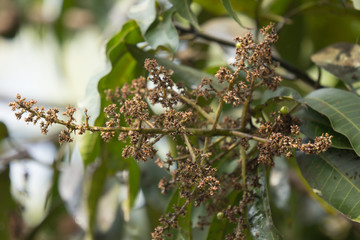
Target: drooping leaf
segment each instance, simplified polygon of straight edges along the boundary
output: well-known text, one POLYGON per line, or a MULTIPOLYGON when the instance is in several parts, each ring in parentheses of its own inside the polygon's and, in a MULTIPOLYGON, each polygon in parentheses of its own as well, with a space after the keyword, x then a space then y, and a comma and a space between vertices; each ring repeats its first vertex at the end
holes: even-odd
POLYGON ((241 27, 246 28, 241 22, 241 21, 237 15, 235 11, 234 11, 232 6, 230 0, 221 0, 221 3, 222 1, 224 7, 228 13, 241 27))
POLYGON ((177 13, 178 13, 184 18, 190 22, 195 28, 200 29, 200 27, 198 23, 198 21, 195 15, 191 9, 190 6, 192 2, 192 0, 169 0, 173 5, 177 13))
POLYGON ((356 92, 359 93, 358 90, 360 86, 360 46, 356 44, 349 43, 343 42, 339 42, 326 47, 315 54, 311 56, 311 60, 317 65, 323 68, 337 77, 350 87, 356 92))
POLYGON ((360 103, 360 97, 352 93, 343 90, 337 89, 321 89, 311 92, 305 99, 305 103, 315 110, 326 116, 330 121, 332 127, 336 131, 346 136, 349 140, 356 153, 360 156, 360 113, 359 109, 360 103))
POLYGON ((346 150, 342 150, 331 148, 324 153, 317 155, 307 155, 303 153, 298 153, 297 160, 302 173, 304 177, 308 182, 314 191, 319 196, 325 200, 331 205, 353 221, 360 222, 360 169, 360 158, 352 151, 346 150))
POLYGON ((257 197, 253 200, 255 201, 249 205, 248 212, 248 219, 250 231, 254 238, 255 239, 263 240, 274 239, 282 239, 282 236, 276 228, 272 220, 270 207, 269 198, 268 184, 266 180, 267 176, 266 171, 264 166, 260 166, 257 171, 259 179, 260 187, 254 190, 257 197))
POLYGON ((7 168, 0 173, 0 188, 2 193, 0 209, 1 214, 0 215, 0 221, 2 226, 0 229, 0 239, 12 239, 17 232, 10 232, 15 230, 14 227, 21 227, 21 218, 20 213, 16 211, 16 204, 12 197, 10 187, 9 169, 7 168), (17 222, 17 225, 13 224, 17 222))
MULTIPOLYGON (((106 53, 110 61, 111 67, 110 72, 99 80, 97 87, 100 97, 101 104, 100 114, 95 121, 95 125, 99 126, 103 126, 105 122, 105 115, 102 109, 110 103, 106 99, 105 90, 114 88, 117 86, 121 86, 125 83, 130 81, 138 76, 141 72, 141 65, 133 57, 127 49, 127 44, 136 44, 144 41, 139 28, 136 22, 132 20, 124 24, 120 32, 110 39, 106 46, 106 53)), ((82 152, 83 161, 87 164, 91 164, 90 168, 93 172, 85 193, 87 201, 88 224, 89 228, 87 234, 90 238, 94 233, 97 208, 97 205, 102 194, 107 175, 109 171, 109 164, 112 165, 112 159, 119 161, 123 160, 119 157, 125 144, 116 145, 117 149, 115 156, 111 150, 113 143, 104 143, 100 138, 99 134, 85 136, 85 142, 79 146, 90 147, 87 150, 82 152), (99 145, 102 152, 95 150, 99 145), (94 161, 96 159, 100 160, 98 162, 94 161)), ((132 201, 132 205, 137 193, 131 195, 132 201)), ((135 192, 135 183, 130 191, 135 192)))
POLYGON ((310 138, 313 139, 317 136, 319 136, 324 133, 328 133, 328 134, 333 136, 332 141, 332 147, 343 149, 352 149, 351 145, 348 139, 343 135, 335 131, 331 126, 329 119, 323 115, 317 112, 310 108, 306 108, 308 109, 303 109, 295 115, 301 119, 300 129, 302 133, 303 133, 310 138))
POLYGON ((156 13, 155 0, 144 0, 136 5, 132 6, 129 11, 129 15, 128 13, 129 18, 136 20, 140 28, 142 33, 145 33, 147 30, 155 20, 156 18, 156 13))
POLYGON ((88 229, 87 234, 91 236, 95 233, 96 225, 95 226, 96 220, 97 206, 100 198, 102 195, 107 175, 107 161, 104 151, 102 151, 102 159, 98 159, 99 161, 93 163, 91 167, 92 171, 89 175, 89 182, 87 187, 85 191, 87 203, 88 223, 88 229))
POLYGON ((9 135, 6 125, 2 122, 0 120, 0 141, 1 141, 9 136, 9 135))
POLYGON ((174 53, 176 50, 178 46, 179 42, 179 37, 176 29, 172 21, 172 17, 174 13, 174 9, 171 9, 165 12, 164 12, 162 16, 156 19, 156 20, 148 29, 145 34, 145 37, 153 49, 157 49, 158 47, 163 46, 167 48, 172 52, 174 53))

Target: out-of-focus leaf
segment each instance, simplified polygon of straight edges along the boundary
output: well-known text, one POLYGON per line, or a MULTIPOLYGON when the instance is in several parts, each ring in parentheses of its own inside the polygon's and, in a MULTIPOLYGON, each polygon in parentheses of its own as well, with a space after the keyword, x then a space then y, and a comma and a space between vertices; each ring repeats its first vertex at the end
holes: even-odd
POLYGON ((329 72, 333 74, 340 79, 358 93, 360 92, 357 91, 360 86, 360 46, 356 44, 348 43, 344 42, 340 42, 329 46, 312 55, 311 60, 317 65, 323 68, 329 72))
POLYGON ((177 13, 178 13, 184 18, 190 22, 195 28, 200 29, 197 19, 195 15, 192 11, 190 7, 192 0, 169 0, 173 5, 177 13))
POLYGON ((263 104, 256 106, 255 111, 255 115, 258 117, 262 117, 267 121, 271 121, 271 114, 280 111, 281 107, 286 107, 288 108, 288 112, 295 112, 301 106, 301 102, 289 97, 273 97, 275 98, 271 98, 268 100, 263 104))
POLYGON ((96 219, 97 207, 99 200, 102 195, 107 175, 107 160, 103 153, 102 159, 99 159, 99 161, 95 162, 90 166, 92 171, 89 175, 89 185, 86 192, 87 207, 88 219, 89 219, 87 235, 93 235, 96 227, 95 222, 96 224, 96 219))
MULTIPOLYGON (((232 223, 229 222, 226 218, 220 219, 219 220, 217 216, 214 216, 212 220, 208 231, 207 240, 218 239, 225 239, 225 235, 228 233, 232 232, 234 227, 236 227, 236 224, 232 223)), ((228 197, 229 202, 229 205, 233 205, 234 203, 238 201, 241 196, 237 191, 233 191, 228 197)))
POLYGON ((360 202, 360 158, 353 151, 334 149, 332 148, 324 153, 317 155, 307 155, 303 153, 298 153, 297 161, 303 175, 315 192, 322 198, 353 221, 360 222, 360 210, 359 206, 360 202))
MULTIPOLYGON (((132 56, 127 49, 127 44, 136 44, 144 41, 139 28, 135 21, 131 20, 124 24, 120 32, 110 39, 106 46, 106 52, 111 64, 111 69, 109 73, 98 81, 98 89, 101 99, 101 110, 109 103, 106 99, 104 91, 106 89, 112 89, 118 86, 122 86, 125 82, 129 82, 140 74, 141 70, 140 65, 132 56)), ((92 169, 90 182, 86 190, 88 217, 89 215, 89 230, 86 234, 90 237, 94 234, 97 206, 100 197, 102 193, 105 181, 109 170, 108 166, 111 162, 111 159, 117 158, 118 162, 120 157, 123 144, 117 148, 116 156, 112 156, 111 148, 112 144, 103 143, 99 135, 92 135, 84 145, 87 146, 97 146, 101 145, 101 153, 97 153, 91 149, 86 153, 91 153, 82 156, 85 163, 90 164, 86 170, 92 169), (95 159, 100 159, 97 163, 95 159), (94 156, 100 154, 102 156, 94 156)), ((95 123, 98 127, 104 125, 105 119, 105 115, 102 111, 97 118, 95 123)), ((133 193, 132 198, 137 197, 133 193)))
POLYGON ((1 214, 0 215, 0 239, 12 239, 14 238, 13 234, 20 233, 15 231, 16 227, 22 228, 21 217, 17 214, 16 209, 16 204, 13 199, 10 192, 10 186, 9 171, 7 167, 6 170, 0 173, 0 179, 1 199, 0 210, 1 214), (12 230, 16 232, 11 233, 12 230))
POLYGON ((354 8, 358 10, 360 10, 360 0, 352 0, 354 8))
POLYGON ((224 7, 228 13, 241 27, 245 28, 241 22, 241 21, 237 15, 235 11, 234 11, 232 6, 230 0, 221 0, 222 3, 224 7))
POLYGON ((0 120, 0 141, 1 141, 9 136, 9 135, 6 125, 2 122, 0 120))
POLYGON ((172 22, 172 17, 174 13, 174 9, 171 9, 163 13, 163 15, 154 22, 145 33, 145 37, 146 39, 152 47, 153 49, 157 49, 159 46, 163 46, 167 48, 172 52, 174 53, 176 50, 178 46, 179 42, 179 37, 176 29, 173 23, 172 22))
POLYGON ((270 120, 270 114, 279 111, 283 106, 287 107, 289 112, 294 112, 300 107, 303 102, 301 95, 295 90, 291 88, 287 87, 279 87, 276 91, 266 90, 261 98, 261 105, 259 105, 255 108, 256 116, 260 117, 264 117, 267 121, 270 120))
POLYGON ((94 133, 86 132, 84 135, 78 136, 77 141, 79 150, 82 157, 83 161, 85 167, 89 164, 93 162, 98 155, 99 157, 100 151, 100 143, 101 139, 99 133, 94 133))
POLYGON ((301 123, 300 128, 302 133, 303 133, 310 138, 313 139, 317 136, 319 136, 324 133, 328 133, 328 134, 333 136, 332 141, 332 147, 343 149, 352 149, 351 145, 348 139, 343 135, 335 131, 331 126, 329 119, 323 115, 317 112, 310 108, 308 108, 300 111, 295 115, 301 119, 301 123))
MULTIPOLYGON (((210 12, 216 15, 223 15, 227 13, 227 11, 221 1, 217 0, 195 0, 193 1, 199 4, 205 9, 210 12)), ((254 12, 254 8, 256 4, 256 1, 240 0, 232 0, 231 3, 233 9, 239 12, 240 12, 244 13, 250 16, 253 16, 254 12)))
POLYGON ((311 92, 305 99, 306 104, 315 110, 326 116, 329 120, 334 130, 346 136, 349 140, 356 153, 360 156, 360 113, 359 109, 360 103, 360 97, 352 93, 343 90, 337 89, 322 89, 311 92))
POLYGON ((132 6, 129 11, 129 15, 128 13, 129 18, 136 20, 140 28, 142 33, 145 33, 150 26, 154 21, 156 18, 156 13, 155 0, 144 0, 136 5, 132 6))
POLYGON ((269 199, 268 185, 266 180, 267 176, 266 171, 264 166, 260 166, 257 171, 259 178, 259 182, 262 186, 254 189, 256 196, 253 203, 249 205, 248 212, 248 220, 251 233, 255 239, 261 239, 265 240, 272 239, 283 239, 279 232, 276 228, 272 220, 269 199))
POLYGON ((144 62, 146 58, 152 58, 157 60, 158 64, 164 66, 168 70, 172 69, 174 72, 171 78, 175 82, 179 82, 184 84, 190 87, 199 84, 204 77, 212 79, 215 83, 217 82, 216 78, 212 75, 207 73, 187 66, 176 64, 166 59, 156 57, 151 53, 142 51, 135 46, 128 46, 129 51, 132 53, 133 57, 137 59, 138 62, 144 62))
POLYGON ((129 208, 131 209, 134 205, 136 198, 140 189, 140 183, 141 173, 137 163, 134 159, 130 158, 128 160, 127 158, 128 166, 127 168, 129 172, 129 181, 128 185, 129 191, 129 208))
MULTIPOLYGON (((171 228, 170 233, 173 235, 171 239, 178 240, 188 239, 192 239, 192 234, 191 215, 192 203, 189 203, 185 208, 185 215, 183 216, 179 216, 178 219, 178 226, 180 226, 176 229, 171 228)), ((184 205, 186 201, 185 199, 180 197, 179 190, 178 188, 172 195, 166 210, 166 213, 173 212, 175 212, 174 211, 173 207, 176 206, 180 208, 184 205)))
POLYGON ((263 93, 261 100, 261 103, 265 103, 268 100, 272 98, 279 97, 288 97, 296 100, 300 102, 303 102, 303 100, 301 96, 297 91, 292 88, 286 87, 278 87, 275 91, 267 90, 263 93))

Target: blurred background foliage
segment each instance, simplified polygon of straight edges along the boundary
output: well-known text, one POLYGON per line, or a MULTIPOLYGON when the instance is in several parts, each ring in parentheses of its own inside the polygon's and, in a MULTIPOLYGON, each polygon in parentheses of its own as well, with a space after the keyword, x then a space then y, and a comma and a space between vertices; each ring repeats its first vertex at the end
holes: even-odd
MULTIPOLYGON (((38 129, 17 121, 6 105, 19 92, 28 97, 37 99, 41 105, 49 106, 56 105, 64 108, 68 103, 81 109, 88 107, 92 122, 102 125, 105 117, 99 111, 107 104, 102 90, 123 84, 145 73, 142 67, 144 58, 151 56, 159 58, 159 63, 175 71, 174 80, 183 82, 190 87, 201 80, 200 70, 213 75, 219 67, 229 63, 235 52, 231 42, 234 36, 244 34, 250 28, 254 30, 271 22, 277 23, 280 38, 275 48, 275 56, 297 70, 292 72, 281 67, 279 71, 284 77, 283 85, 292 87, 304 96, 314 88, 297 73, 303 73, 309 81, 318 78, 320 85, 344 88, 344 83, 323 70, 319 70, 311 61, 311 55, 336 42, 358 43, 360 36, 360 13, 357 8, 358 1, 332 0, 245 0, 231 1, 232 9, 225 7, 229 1, 211 0, 144 0, 139 2, 134 0, 0 0, 0 142, 0 184, 1 188, 0 213, 0 239, 150 239, 150 233, 158 223, 158 219, 167 207, 169 201, 180 201, 176 193, 161 195, 157 185, 159 180, 168 174, 153 162, 137 163, 132 159, 122 159, 120 151, 124 144, 116 141, 104 144, 97 135, 86 135, 80 138, 72 145, 58 145, 56 136, 61 128, 54 127, 46 137, 40 135, 38 129), (141 49, 151 49, 139 52, 139 43, 148 42, 141 49)), ((304 185, 304 181, 296 164, 278 158, 270 176, 272 214, 275 225, 286 239, 360 239, 360 226, 337 213, 324 209, 304 185)), ((212 239, 196 227, 196 219, 202 209, 193 212, 191 217, 193 228, 193 239, 212 239)), ((162 159, 177 144, 169 141, 159 142, 158 157, 162 159)), ((229 109, 229 114, 238 115, 229 109)), ((154 112, 162 110, 154 108, 154 112)))

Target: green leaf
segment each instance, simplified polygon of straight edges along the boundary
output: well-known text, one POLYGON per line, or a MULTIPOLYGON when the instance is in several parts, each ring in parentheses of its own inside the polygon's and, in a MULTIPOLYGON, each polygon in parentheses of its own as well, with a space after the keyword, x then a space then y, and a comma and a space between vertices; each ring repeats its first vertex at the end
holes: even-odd
MULTIPOLYGON (((127 44, 136 44, 144 41, 139 28, 136 22, 132 20, 124 24, 120 32, 110 39, 106 46, 106 52, 111 64, 111 68, 108 74, 101 78, 97 84, 97 88, 100 95, 101 106, 100 107, 100 114, 95 121, 95 125, 99 126, 103 126, 105 122, 105 115, 102 109, 109 104, 105 95, 104 90, 109 88, 114 89, 117 85, 121 87, 124 83, 129 82, 140 75, 141 71, 141 66, 133 57, 127 49, 127 44)), ((103 192, 104 185, 109 171, 109 166, 113 164, 114 160, 119 161, 124 160, 120 157, 124 144, 115 144, 111 143, 107 144, 102 141, 99 134, 89 134, 84 136, 85 140, 79 144, 83 160, 86 165, 91 164, 92 175, 86 190, 85 191, 89 221, 89 227, 87 234, 90 238, 94 235, 97 206, 100 198, 103 192), (111 149, 114 144, 117 148, 115 154, 111 149), (94 161, 96 159, 100 160, 98 162, 94 161)), ((136 181, 133 178, 129 198, 130 205, 134 203, 136 196, 134 192, 138 190, 136 181)), ((132 172, 135 173, 135 177, 138 176, 134 167, 130 167, 132 172)))
POLYGON ((102 158, 97 162, 93 163, 92 168, 92 172, 89 177, 89 184, 88 189, 85 190, 86 197, 87 203, 87 209, 89 222, 88 223, 88 229, 87 234, 92 236, 95 232, 96 226, 95 224, 96 220, 97 207, 99 200, 102 195, 107 175, 107 161, 104 151, 102 151, 102 158))
POLYGON ((284 107, 286 107, 290 113, 295 112, 300 107, 303 102, 301 95, 295 90, 291 88, 287 87, 279 87, 276 91, 266 90, 263 94, 261 98, 261 105, 256 106, 255 111, 255 115, 258 117, 262 117, 269 121, 270 119, 270 114, 276 112, 280 111, 284 107))
MULTIPOLYGON (((207 240, 218 239, 225 239, 225 235, 232 232, 236 226, 236 224, 234 223, 229 222, 226 218, 220 219, 215 215, 212 220, 208 231, 207 240)), ((233 205, 241 199, 239 198, 243 195, 236 191, 233 191, 229 194, 228 199, 228 203, 229 205, 233 205)))
POLYGON ((323 68, 334 75, 340 79, 351 88, 355 92, 359 93, 360 83, 360 61, 359 57, 360 53, 360 46, 356 44, 349 43, 343 42, 339 42, 326 47, 315 54, 311 56, 311 60, 317 65, 323 68))
POLYGON ((1 141, 9 136, 9 135, 6 125, 2 122, 0 120, 0 141, 1 141))
POLYGON ((85 134, 77 137, 78 148, 82 157, 84 165, 85 168, 87 166, 94 161, 97 156, 99 156, 100 152, 100 146, 101 138, 99 133, 94 133, 86 132, 85 134))
POLYGON ((169 2, 171 2, 177 13, 178 13, 184 18, 190 22, 195 28, 200 29, 196 16, 195 16, 190 7, 192 0, 169 0, 169 2))
MULTIPOLYGON (((192 203, 189 203, 185 208, 185 215, 183 216, 179 216, 178 219, 178 228, 176 229, 171 228, 170 233, 173 235, 171 239, 178 240, 188 239, 188 240, 192 239, 192 234, 191 215, 192 203)), ((173 212, 175 212, 174 211, 173 207, 176 206, 181 208, 185 203, 186 199, 180 197, 179 190, 177 187, 176 190, 172 195, 166 210, 166 213, 173 212)))
POLYGON ((328 134, 333 136, 332 141, 332 147, 343 149, 352 149, 351 145, 348 139, 343 135, 333 130, 330 123, 329 119, 325 116, 321 114, 310 108, 308 108, 300 111, 295 115, 301 119, 301 123, 300 128, 302 133, 303 133, 310 138, 313 139, 317 136, 319 136, 324 133, 328 133, 328 134))
POLYGON ((262 239, 266 240, 271 239, 283 239, 279 232, 276 228, 272 220, 270 207, 269 198, 268 184, 266 180, 268 177, 264 166, 260 166, 257 171, 259 179, 260 187, 254 189, 256 196, 253 203, 248 206, 248 216, 247 214, 251 234, 252 234, 255 239, 262 239))
POLYGON ((140 28, 142 33, 145 33, 147 30, 155 20, 156 18, 156 13, 155 0, 144 0, 139 3, 131 7, 128 14, 129 18, 136 20, 140 28))
POLYGON ((179 43, 179 37, 176 29, 173 23, 172 22, 172 17, 174 13, 174 9, 171 9, 165 12, 164 12, 162 16, 157 19, 156 20, 145 33, 145 37, 147 41, 151 46, 153 49, 157 49, 159 46, 163 46, 167 48, 172 52, 175 53, 179 43))
POLYGON ((7 168, 1 172, 0 175, 1 202, 0 207, 0 213, 1 211, 0 218, 1 227, 0 230, 0 239, 11 239, 15 236, 10 232, 13 231, 12 227, 14 227, 14 223, 21 220, 21 216, 19 216, 19 212, 15 209, 17 209, 17 205, 13 199, 11 193, 10 187, 11 185, 9 175, 9 169, 7 168))
POLYGON ((129 208, 131 209, 134 205, 136 198, 140 189, 140 183, 141 173, 137 163, 134 159, 130 158, 126 160, 128 164, 127 168, 129 172, 129 180, 128 184, 129 190, 129 208))
POLYGON ((274 91, 270 90, 266 90, 263 94, 261 98, 261 103, 265 103, 268 100, 272 98, 281 97, 286 97, 291 98, 298 101, 299 102, 303 102, 303 100, 299 92, 298 93, 295 89, 288 87, 281 87, 283 86, 279 87, 274 91))
POLYGON ((346 136, 349 140, 356 153, 360 156, 360 113, 359 109, 360 103, 360 97, 352 93, 343 90, 337 89, 322 89, 311 92, 305 99, 306 104, 315 110, 326 116, 329 120, 334 130, 346 136))
POLYGON ((288 112, 291 113, 296 111, 300 108, 301 104, 301 102, 289 97, 273 97, 275 98, 271 98, 264 103, 255 107, 255 116, 264 118, 267 121, 271 121, 271 114, 280 111, 285 105, 288 109, 288 112))
POLYGON ((222 0, 220 1, 224 4, 223 5, 228 13, 241 27, 245 28, 241 22, 241 21, 238 17, 235 11, 233 10, 230 0, 222 0))
POLYGON ((298 164, 303 175, 313 189, 314 192, 319 196, 325 200, 331 205, 353 221, 360 222, 360 159, 353 151, 334 149, 332 148, 324 153, 317 155, 307 155, 301 152, 297 157, 298 164))

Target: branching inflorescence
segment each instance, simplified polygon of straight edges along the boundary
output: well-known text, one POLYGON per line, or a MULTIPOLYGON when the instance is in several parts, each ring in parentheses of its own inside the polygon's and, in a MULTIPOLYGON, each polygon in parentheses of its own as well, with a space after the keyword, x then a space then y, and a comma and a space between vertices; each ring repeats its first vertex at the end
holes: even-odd
MULTIPOLYGON (((236 57, 231 69, 222 67, 215 76, 222 85, 227 85, 222 89, 216 89, 212 84, 212 79, 203 79, 198 87, 190 91, 179 84, 175 84, 171 78, 172 72, 157 64, 156 60, 145 59, 145 67, 149 74, 147 78, 141 77, 121 87, 106 91, 106 99, 111 102, 104 110, 106 117, 105 126, 92 126, 88 124, 89 117, 85 109, 85 121, 77 124, 74 118, 75 109, 69 106, 63 114, 68 120, 63 120, 58 117, 59 109, 53 108, 46 111, 43 107, 35 107, 36 100, 27 101, 18 94, 15 101, 9 104, 19 120, 26 114, 25 122, 40 123, 41 132, 46 134, 50 125, 60 124, 66 127, 59 135, 60 143, 73 141, 73 134, 82 134, 87 131, 100 132, 104 142, 116 138, 129 144, 121 151, 124 158, 132 157, 140 162, 155 158, 156 150, 153 145, 164 136, 170 136, 179 143, 176 157, 169 155, 166 161, 157 160, 158 165, 170 171, 170 166, 175 166, 171 173, 171 179, 162 179, 158 186, 164 194, 171 186, 179 188, 180 196, 186 200, 182 206, 174 206, 173 211, 160 218, 160 224, 152 234, 153 239, 162 239, 170 237, 170 229, 178 227, 178 218, 185 214, 188 205, 198 206, 202 204, 206 206, 208 217, 219 213, 229 220, 237 223, 234 233, 228 236, 229 239, 241 239, 245 238, 246 218, 246 207, 254 198, 253 189, 259 186, 258 179, 247 176, 247 171, 254 172, 259 164, 272 166, 274 156, 286 155, 289 159, 297 149, 308 154, 325 152, 331 144, 331 138, 328 134, 318 137, 311 143, 303 143, 299 135, 298 119, 288 114, 274 113, 270 122, 258 119, 261 123, 256 129, 251 122, 251 104, 254 92, 258 87, 274 90, 279 86, 281 79, 275 72, 276 65, 271 60, 271 47, 277 40, 273 25, 269 25, 260 31, 264 38, 261 43, 255 43, 250 32, 243 37, 236 37, 236 57), (238 159, 238 166, 230 173, 219 172, 217 166, 222 159, 238 159), (221 117, 224 104, 231 104, 235 107, 241 107, 241 115, 235 119, 228 116, 221 117), (243 194, 242 199, 237 206, 228 205, 226 198, 231 189, 243 194), (219 98, 217 109, 199 106, 199 98, 212 99, 219 98), (160 114, 154 114, 148 104, 161 104, 165 111, 160 114), (193 138, 190 142, 189 136, 196 136, 195 145, 193 138), (153 83, 154 87, 148 88, 148 81, 153 83), (250 140, 255 144, 250 147, 250 140)), ((204 225, 208 221, 201 221, 199 225, 204 225)))

